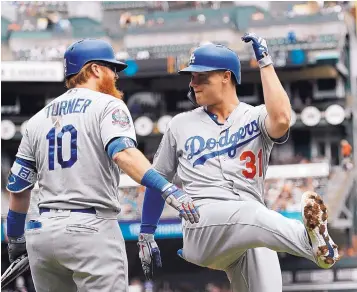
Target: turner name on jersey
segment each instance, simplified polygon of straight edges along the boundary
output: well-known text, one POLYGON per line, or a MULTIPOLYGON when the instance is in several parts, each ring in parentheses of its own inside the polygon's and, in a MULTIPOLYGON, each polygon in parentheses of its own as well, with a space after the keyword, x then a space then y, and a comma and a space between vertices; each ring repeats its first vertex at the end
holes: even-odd
POLYGON ((54 102, 50 104, 45 108, 46 116, 47 118, 51 116, 61 116, 76 113, 85 113, 86 110, 88 106, 92 103, 92 99, 76 98, 71 98, 73 99, 63 100, 58 102, 54 102))

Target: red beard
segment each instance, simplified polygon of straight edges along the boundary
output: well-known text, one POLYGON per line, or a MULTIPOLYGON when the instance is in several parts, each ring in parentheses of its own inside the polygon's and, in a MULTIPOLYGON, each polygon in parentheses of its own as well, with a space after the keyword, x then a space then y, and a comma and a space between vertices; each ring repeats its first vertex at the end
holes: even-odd
POLYGON ((123 93, 117 89, 115 85, 116 81, 115 79, 111 78, 107 75, 105 75, 103 79, 97 86, 99 92, 103 92, 102 93, 111 95, 119 99, 122 99, 123 95, 123 93))

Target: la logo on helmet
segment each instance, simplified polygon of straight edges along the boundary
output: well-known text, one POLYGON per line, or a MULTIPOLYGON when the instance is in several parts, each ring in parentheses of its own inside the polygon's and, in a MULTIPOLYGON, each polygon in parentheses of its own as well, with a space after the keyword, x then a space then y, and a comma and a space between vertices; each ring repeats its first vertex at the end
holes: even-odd
POLYGON ((64 59, 64 72, 66 75, 67 72, 66 59, 64 59))
POLYGON ((195 60, 195 58, 194 54, 191 54, 190 61, 189 59, 189 64, 193 64, 195 60))

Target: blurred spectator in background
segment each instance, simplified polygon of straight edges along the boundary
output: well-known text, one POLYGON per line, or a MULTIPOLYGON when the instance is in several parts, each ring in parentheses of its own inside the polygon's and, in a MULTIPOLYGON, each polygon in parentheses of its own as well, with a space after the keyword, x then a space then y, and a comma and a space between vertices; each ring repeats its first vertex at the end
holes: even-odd
POLYGON ((293 31, 289 31, 287 37, 287 38, 289 42, 289 43, 293 44, 297 42, 297 40, 296 33, 293 31))
POLYGON ((129 287, 129 292, 143 292, 143 285, 139 278, 134 278, 132 279, 131 279, 129 287))
POLYGON ((216 284, 212 283, 208 283, 206 286, 206 292, 221 292, 221 288, 216 284))
POLYGON ((319 178, 305 177, 307 178, 291 179, 287 180, 283 179, 267 179, 265 186, 265 195, 264 199, 267 207, 278 212, 286 211, 289 212, 300 212, 301 202, 301 198, 303 193, 309 190, 318 192, 322 195, 324 195, 324 188, 327 183, 328 178, 319 178))
POLYGON ((285 211, 289 209, 295 205, 295 202, 294 197, 292 193, 292 186, 293 188, 291 181, 283 186, 282 190, 274 203, 271 208, 276 211, 285 211))
POLYGON ((141 214, 141 209, 143 202, 144 197, 145 187, 139 186, 134 186, 136 187, 131 187, 121 188, 120 190, 120 194, 119 198, 121 206, 121 213, 119 214, 119 218, 121 219, 128 220, 140 218, 141 214))
POLYGON ((25 285, 25 280, 23 276, 18 276, 20 277, 16 278, 15 282, 16 290, 14 291, 19 292, 26 292, 28 291, 25 285))
POLYGON ((352 169, 353 166, 352 161, 352 147, 347 140, 343 139, 340 143, 341 149, 341 154, 342 158, 341 160, 343 169, 345 170, 349 170, 352 169))

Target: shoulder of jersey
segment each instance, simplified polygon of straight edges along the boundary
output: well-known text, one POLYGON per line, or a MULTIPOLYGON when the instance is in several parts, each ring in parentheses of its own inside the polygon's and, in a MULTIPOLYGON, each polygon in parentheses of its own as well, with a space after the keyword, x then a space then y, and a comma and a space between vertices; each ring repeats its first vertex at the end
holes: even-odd
MULTIPOLYGON (((88 94, 82 95, 88 98, 90 98, 98 104, 98 105, 102 105, 104 107, 111 102, 117 102, 117 103, 125 105, 124 101, 121 100, 111 95, 100 92, 94 91, 90 91, 88 94)), ((66 93, 64 93, 64 94, 60 96, 53 101, 52 102, 56 101, 58 99, 68 98, 66 97, 66 93)), ((76 96, 74 95, 70 97, 72 98, 76 98, 76 96)))
POLYGON ((241 105, 244 106, 244 110, 243 112, 245 113, 257 111, 260 112, 265 105, 263 104, 256 106, 251 105, 243 102, 241 102, 241 105))
MULTIPOLYGON (((182 124, 186 123, 192 119, 198 119, 196 118, 200 116, 206 114, 203 109, 203 107, 199 107, 197 108, 186 112, 180 113, 173 117, 173 118, 170 123, 172 127, 173 126, 177 125, 182 126, 182 124)), ((244 108, 244 113, 248 113, 254 111, 259 111, 266 105, 253 106, 243 102, 241 102, 241 106, 245 107, 244 108)))
POLYGON ((28 120, 26 125, 26 129, 28 130, 32 130, 36 129, 43 119, 42 113, 44 109, 43 109, 39 111, 28 120))
MULTIPOLYGON (((115 101, 123 102, 123 101, 111 95, 96 91, 90 90, 89 89, 85 91, 79 91, 76 93, 69 95, 67 94, 72 90, 69 90, 64 93, 53 100, 52 99, 51 103, 54 102, 64 99, 73 98, 83 98, 83 97, 95 99, 106 102, 115 101)), ((85 89, 87 88, 82 88, 85 89)))
POLYGON ((177 124, 182 125, 182 123, 185 123, 192 118, 195 119, 200 116, 204 112, 202 107, 201 107, 188 111, 180 113, 173 117, 170 123, 172 124, 170 125, 175 125, 177 124))
POLYGON ((97 92, 93 91, 93 97, 97 97, 99 102, 107 103, 112 102, 117 102, 122 104, 126 104, 122 100, 115 97, 111 95, 99 92, 97 92))

